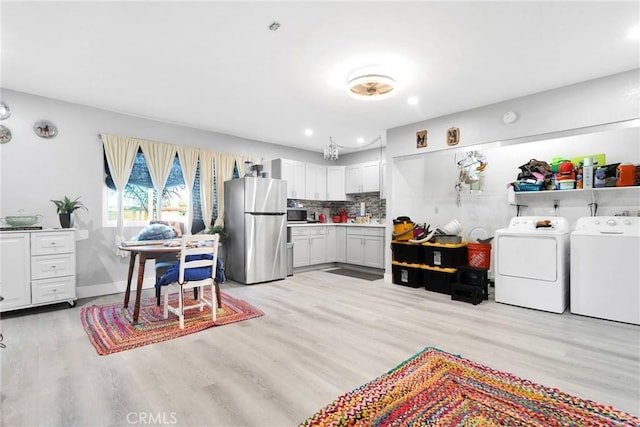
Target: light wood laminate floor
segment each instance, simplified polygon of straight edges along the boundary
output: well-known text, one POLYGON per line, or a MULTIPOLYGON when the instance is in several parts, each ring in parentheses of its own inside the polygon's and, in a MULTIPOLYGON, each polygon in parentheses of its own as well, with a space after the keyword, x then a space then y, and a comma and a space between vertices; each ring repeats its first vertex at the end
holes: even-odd
POLYGON ((295 426, 335 398, 384 373, 429 345, 587 399, 607 404, 640 416, 640 327, 568 314, 559 315, 495 303, 492 299, 477 306, 451 300, 448 296, 378 281, 372 282, 311 270, 285 280, 250 286, 224 283, 223 291, 252 303, 267 313, 263 317, 207 330, 181 338, 106 356, 97 355, 81 325, 79 313, 82 306, 122 301, 122 294, 80 300, 74 309, 64 305, 3 314, 0 326, 7 348, 0 350, 1 376, 1 425, 6 426, 108 426, 133 425, 236 426, 295 426))

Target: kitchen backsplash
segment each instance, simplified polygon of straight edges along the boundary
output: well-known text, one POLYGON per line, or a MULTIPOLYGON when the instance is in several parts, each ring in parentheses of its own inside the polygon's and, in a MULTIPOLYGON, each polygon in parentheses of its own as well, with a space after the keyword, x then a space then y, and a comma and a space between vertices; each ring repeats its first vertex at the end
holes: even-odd
POLYGON ((297 203, 302 203, 304 208, 310 213, 314 212, 318 214, 323 213, 327 214, 327 208, 329 216, 337 213, 342 210, 346 210, 349 216, 357 216, 360 212, 361 203, 365 203, 365 210, 370 213, 372 218, 384 218, 386 213, 386 200, 379 197, 379 193, 375 193, 353 194, 353 201, 318 201, 297 199, 297 203))

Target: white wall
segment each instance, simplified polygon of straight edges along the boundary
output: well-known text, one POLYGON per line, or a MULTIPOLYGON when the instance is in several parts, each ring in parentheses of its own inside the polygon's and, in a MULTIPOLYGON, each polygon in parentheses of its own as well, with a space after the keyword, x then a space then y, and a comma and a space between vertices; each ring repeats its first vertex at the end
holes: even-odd
MULTIPOLYGON (((79 212, 76 226, 88 230, 89 239, 77 241, 78 293, 80 297, 116 292, 124 290, 128 264, 128 258, 122 259, 113 255, 114 228, 104 228, 101 223, 103 180, 103 152, 99 134, 106 133, 221 151, 248 154, 264 158, 265 171, 270 171, 271 158, 285 157, 308 162, 323 163, 322 154, 190 128, 173 124, 164 123, 18 92, 2 88, 2 100, 11 108, 12 116, 1 122, 12 131, 13 140, 0 146, 0 216, 15 215, 21 209, 27 214, 42 214, 44 227, 60 227, 54 204, 49 201, 67 195, 74 198, 80 196, 89 210, 79 212), (32 130, 33 123, 41 119, 51 120, 59 130, 58 136, 49 140, 37 137, 32 130)), ((153 282, 153 263, 148 264, 145 287, 153 282)), ((129 228, 124 232, 127 237, 135 235, 140 228, 129 228)))
MULTIPOLYGON (((392 218, 409 215, 416 223, 443 224, 455 218, 463 224, 466 234, 475 227, 485 227, 490 233, 506 225, 509 219, 516 214, 516 209, 507 202, 506 189, 508 183, 515 180, 520 166, 533 158, 550 162, 553 157, 569 157, 605 153, 607 163, 625 162, 640 163, 640 128, 635 128, 551 139, 543 135, 609 123, 640 119, 640 69, 471 110, 387 130, 387 177, 391 189, 387 197, 387 222, 389 235, 392 227, 392 218), (472 149, 478 150, 487 157, 489 164, 485 171, 484 191, 480 195, 462 194, 461 205, 457 207, 455 186, 459 172, 455 160, 464 152, 472 149), (461 128, 460 144, 453 148, 446 146, 446 129, 453 126, 461 128), (415 134, 421 130, 428 130, 428 148, 416 149, 415 134), (516 111, 519 115, 518 121, 507 126, 501 119, 506 111, 516 111), (531 142, 514 143, 519 139, 531 142)), ((572 222, 579 217, 589 215, 588 204, 591 200, 574 193, 571 197, 546 194, 541 198, 523 200, 519 203, 530 205, 520 212, 525 215, 554 215, 553 200, 560 198, 559 215, 568 217, 572 222)), ((626 209, 638 209, 640 203, 638 188, 629 191, 598 193, 599 214, 606 215, 619 213, 626 209)), ((389 274, 391 255, 389 249, 385 257, 389 274)))

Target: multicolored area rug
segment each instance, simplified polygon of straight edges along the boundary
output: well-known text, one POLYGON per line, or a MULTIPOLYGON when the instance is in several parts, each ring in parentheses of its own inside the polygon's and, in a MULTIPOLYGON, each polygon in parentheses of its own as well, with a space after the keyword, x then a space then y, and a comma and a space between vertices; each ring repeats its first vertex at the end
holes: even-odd
MULTIPOLYGON (((246 302, 221 292, 222 308, 218 309, 216 323, 212 322, 210 309, 206 306, 202 312, 196 309, 185 311, 185 328, 180 330, 178 317, 170 312, 167 320, 163 319, 163 305, 156 306, 156 298, 141 299, 141 306, 137 325, 132 325, 133 311, 134 307, 132 301, 126 310, 121 303, 96 306, 83 307, 81 311, 81 320, 90 340, 100 355, 110 354, 168 340, 200 331, 215 326, 220 326, 262 316, 262 311, 246 302)), ((194 302, 187 297, 193 293, 185 292, 185 306, 194 302)), ((174 293, 170 297, 170 303, 175 306, 178 294, 174 293)), ((205 290, 207 298, 211 290, 205 290)))
POLYGON ((495 370, 463 358, 432 348, 427 348, 380 377, 340 397, 301 424, 305 426, 536 426, 544 427, 563 426, 640 426, 640 419, 612 408, 524 380, 508 373, 495 370))

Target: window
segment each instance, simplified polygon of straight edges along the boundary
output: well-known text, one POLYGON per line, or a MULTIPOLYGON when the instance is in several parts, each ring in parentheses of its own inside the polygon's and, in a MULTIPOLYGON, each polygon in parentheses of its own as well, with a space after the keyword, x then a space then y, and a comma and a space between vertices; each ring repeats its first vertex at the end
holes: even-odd
MULTIPOLYGON (((150 220, 155 219, 158 200, 158 193, 153 186, 143 153, 140 149, 136 156, 129 180, 124 190, 124 226, 146 226, 150 220)), ((160 201, 162 208, 162 220, 180 221, 186 223, 187 211, 191 207, 194 216, 191 233, 196 233, 206 228, 202 215, 200 205, 200 178, 199 167, 196 172, 196 177, 192 191, 192 206, 187 206, 189 193, 184 182, 178 156, 176 156, 166 184, 160 196, 160 201)), ((105 177, 103 223, 107 226, 115 226, 117 218, 117 191, 110 174, 105 155, 104 162, 105 177)), ((218 214, 216 185, 214 172, 214 191, 213 198, 214 204, 213 215, 209 223, 213 223, 218 214)), ((237 167, 234 171, 234 176, 237 175, 237 167)))

